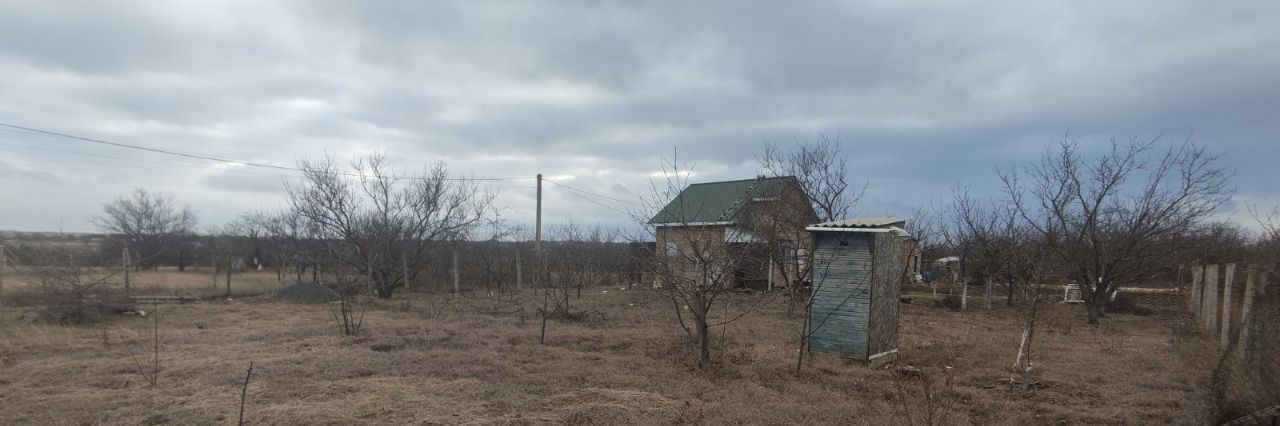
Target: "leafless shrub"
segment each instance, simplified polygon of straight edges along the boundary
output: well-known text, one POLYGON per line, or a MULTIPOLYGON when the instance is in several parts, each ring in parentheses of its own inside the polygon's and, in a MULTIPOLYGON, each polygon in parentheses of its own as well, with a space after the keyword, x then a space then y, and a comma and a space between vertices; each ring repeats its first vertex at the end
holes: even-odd
POLYGON ((908 425, 940 425, 951 424, 949 419, 958 399, 955 392, 953 367, 948 366, 943 368, 940 373, 931 374, 922 369, 909 366, 891 366, 898 420, 908 425))
POLYGON ((149 363, 145 359, 145 352, 135 351, 134 347, 138 346, 137 341, 129 336, 122 329, 120 332, 121 339, 124 343, 134 364, 139 375, 151 386, 155 386, 158 381, 158 374, 160 370, 160 345, 158 321, 158 305, 154 305, 150 314, 152 326, 151 359, 149 363))
POLYGON ((79 250, 63 246, 53 246, 41 251, 42 256, 34 259, 24 259, 24 269, 35 276, 37 293, 43 306, 39 314, 47 321, 80 324, 98 322, 104 314, 132 310, 132 304, 117 299, 118 277, 119 268, 108 269, 89 266, 79 250))
POLYGON ((359 336, 362 330, 363 321, 368 304, 361 303, 360 299, 363 289, 367 288, 366 281, 360 277, 355 277, 343 274, 343 270, 338 268, 332 276, 332 289, 339 297, 339 301, 329 303, 331 312, 340 332, 345 336, 359 336))

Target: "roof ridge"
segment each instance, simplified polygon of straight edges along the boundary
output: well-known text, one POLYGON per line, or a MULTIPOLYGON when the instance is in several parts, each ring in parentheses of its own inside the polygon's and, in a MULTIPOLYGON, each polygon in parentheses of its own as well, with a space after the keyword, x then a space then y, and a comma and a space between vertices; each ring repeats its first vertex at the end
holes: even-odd
POLYGON ((762 175, 752 178, 719 181, 703 182, 689 184, 688 186, 692 186, 714 184, 732 183, 753 181, 781 179, 793 179, 796 177, 792 175, 782 176, 767 176, 762 175))
POLYGON ((726 220, 728 215, 732 212, 736 212, 736 208, 741 205, 744 200, 749 198, 758 184, 766 178, 762 175, 756 177, 752 182, 740 195, 720 216, 720 220, 726 220))

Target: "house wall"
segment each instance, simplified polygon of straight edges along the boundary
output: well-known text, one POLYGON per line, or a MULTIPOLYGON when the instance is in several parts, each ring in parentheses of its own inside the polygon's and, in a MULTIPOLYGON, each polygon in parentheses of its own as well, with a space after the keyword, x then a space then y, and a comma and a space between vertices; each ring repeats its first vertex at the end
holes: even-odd
MULTIPOLYGON (((781 241, 789 241, 789 246, 803 254, 803 262, 811 262, 813 254, 813 238, 804 228, 818 221, 802 191, 793 185, 788 185, 776 199, 754 200, 748 205, 741 209, 735 218, 741 228, 751 230, 765 240, 774 242, 776 251, 783 249, 777 243, 781 241)), ((770 259, 773 264, 772 282, 774 287, 787 287, 791 284, 787 280, 807 281, 811 279, 811 272, 807 266, 797 267, 794 262, 784 262, 777 258, 760 260, 763 270, 762 277, 768 274, 770 259)))
MULTIPOLYGON (((697 258, 694 254, 699 250, 705 253, 716 249, 724 244, 726 226, 683 226, 679 227, 657 227, 655 238, 655 256, 669 268, 673 274, 678 274, 686 279, 693 280, 698 274, 698 266, 695 261, 688 258, 697 258), (672 250, 679 254, 672 257, 672 250)), ((727 256, 723 255, 711 256, 712 260, 722 261, 727 260, 727 256)), ((654 285, 661 285, 664 277, 658 276, 654 285)), ((720 265, 725 268, 730 265, 720 265)))

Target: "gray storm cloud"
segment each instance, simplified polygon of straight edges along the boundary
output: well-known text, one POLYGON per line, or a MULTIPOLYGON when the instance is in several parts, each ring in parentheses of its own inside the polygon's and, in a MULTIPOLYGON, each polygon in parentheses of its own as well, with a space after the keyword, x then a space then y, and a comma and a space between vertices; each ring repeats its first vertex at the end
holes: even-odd
MULTIPOLYGON (((694 181, 754 176, 754 156, 763 140, 786 144, 828 134, 844 141, 853 181, 871 183, 860 213, 901 214, 962 184, 993 195, 996 167, 1027 161, 1067 131, 1083 136, 1089 150, 1112 136, 1167 134, 1173 142, 1189 137, 1222 152, 1237 171, 1240 203, 1280 204, 1270 164, 1279 156, 1280 56, 1273 53, 1280 35, 1280 5, 1273 2, 994 2, 982 4, 863 2, 781 4, 769 2, 628 3, 240 2, 156 2, 102 3, 0 2, 0 121, 113 141, 276 164, 329 155, 344 158, 383 149, 406 171, 443 160, 459 175, 526 178, 541 173, 610 197, 633 199, 672 152, 695 166, 694 181)), ((203 223, 222 222, 245 210, 280 208, 283 177, 260 171, 216 169, 210 164, 0 128, 0 229, 49 230, 56 215, 67 230, 93 230, 87 219, 115 195, 137 186, 171 193, 200 210, 203 223)), ((547 221, 625 222, 628 204, 605 200, 599 206, 552 184, 547 191, 547 221)), ((533 214, 532 180, 494 182, 508 218, 527 222, 533 214)))

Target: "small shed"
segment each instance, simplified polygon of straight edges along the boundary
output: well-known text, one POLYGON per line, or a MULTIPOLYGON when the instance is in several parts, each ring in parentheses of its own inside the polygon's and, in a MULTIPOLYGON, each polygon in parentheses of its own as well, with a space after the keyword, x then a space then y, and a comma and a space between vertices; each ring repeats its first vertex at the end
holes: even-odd
POLYGON ((898 346, 899 298, 903 269, 901 242, 909 240, 910 236, 904 229, 906 218, 883 217, 854 219, 821 223, 807 227, 814 240, 813 275, 813 297, 809 318, 809 347, 812 352, 834 353, 843 357, 868 362, 881 362, 895 359, 898 346))
POLYGON ((1064 296, 1063 303, 1083 303, 1082 292, 1078 284, 1071 283, 1064 286, 1064 296))

